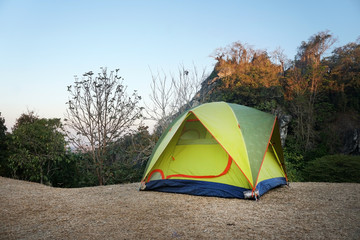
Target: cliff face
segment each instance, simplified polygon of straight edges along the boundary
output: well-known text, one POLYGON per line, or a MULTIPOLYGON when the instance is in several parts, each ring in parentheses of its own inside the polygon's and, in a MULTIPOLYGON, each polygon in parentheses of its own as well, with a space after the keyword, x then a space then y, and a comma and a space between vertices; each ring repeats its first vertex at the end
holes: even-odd
POLYGON ((193 98, 190 105, 192 107, 198 106, 198 105, 206 102, 210 102, 212 101, 211 96, 214 91, 216 91, 217 87, 218 87, 220 82, 220 78, 217 71, 216 70, 216 65, 215 67, 211 74, 201 83, 201 87, 200 89, 193 98))
POLYGON ((332 131, 334 138, 337 138, 339 143, 338 148, 339 152, 343 154, 360 155, 360 117, 358 113, 354 112, 348 112, 346 113, 341 113, 336 116, 336 120, 329 126, 329 130, 332 131))
POLYGON ((341 152, 345 154, 360 155, 360 128, 356 128, 358 129, 350 129, 344 133, 343 140, 342 150, 341 152))

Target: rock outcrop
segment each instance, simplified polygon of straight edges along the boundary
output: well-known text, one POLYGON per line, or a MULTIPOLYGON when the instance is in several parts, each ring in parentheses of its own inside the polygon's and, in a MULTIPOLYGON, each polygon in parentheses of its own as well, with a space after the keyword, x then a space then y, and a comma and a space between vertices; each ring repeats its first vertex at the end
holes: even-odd
POLYGON ((292 119, 292 116, 279 109, 280 108, 276 109, 274 113, 277 117, 279 122, 280 135, 282 147, 283 146, 284 148, 286 139, 287 138, 289 125, 292 119))
POLYGON ((342 145, 341 149, 340 149, 343 154, 360 155, 360 128, 352 128, 354 129, 349 129, 343 133, 343 138, 342 145))

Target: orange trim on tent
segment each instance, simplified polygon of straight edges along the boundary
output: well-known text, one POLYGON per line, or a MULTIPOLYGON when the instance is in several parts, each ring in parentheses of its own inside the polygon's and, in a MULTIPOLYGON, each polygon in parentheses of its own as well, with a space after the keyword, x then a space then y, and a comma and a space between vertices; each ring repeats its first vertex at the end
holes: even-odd
MULTIPOLYGON (((231 156, 222 145, 215 137, 206 127, 203 123, 199 120, 201 123, 212 136, 224 150, 229 156, 230 158, 231 156)), ((252 188, 253 188, 253 184, 252 186, 251 182, 242 170, 238 164, 234 161, 235 165, 236 164, 239 169, 243 174, 249 183, 252 188)), ((194 112, 190 111, 188 112, 190 112, 196 116, 197 118, 198 119, 199 119, 194 112)))
POLYGON ((177 177, 194 178, 213 178, 222 176, 226 174, 229 170, 232 162, 232 159, 229 154, 228 161, 227 165, 225 169, 222 173, 221 173, 217 175, 207 175, 201 176, 193 175, 177 174, 167 176, 166 179, 173 178, 173 177, 177 177))
POLYGON ((162 179, 165 179, 165 176, 162 170, 160 169, 156 169, 152 171, 149 175, 147 182, 149 182, 151 178, 151 177, 155 172, 159 172, 161 175, 162 179))
POLYGON ((284 172, 287 183, 288 182, 288 178, 285 168, 286 167, 285 164, 281 163, 282 168, 284 172))
POLYGON ((275 126, 277 119, 277 117, 275 117, 275 118, 272 129, 269 140, 268 139, 268 143, 263 157, 259 170, 256 180, 255 184, 252 191, 254 192, 256 188, 258 181, 258 180, 260 173, 262 167, 264 162, 267 151, 270 143, 271 137, 272 137, 275 126))

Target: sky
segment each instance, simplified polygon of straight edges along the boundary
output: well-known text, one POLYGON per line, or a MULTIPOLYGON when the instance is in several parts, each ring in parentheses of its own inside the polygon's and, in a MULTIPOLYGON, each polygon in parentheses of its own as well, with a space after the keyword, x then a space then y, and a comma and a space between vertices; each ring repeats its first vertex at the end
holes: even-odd
POLYGON ((74 82, 74 75, 81 75, 87 71, 100 72, 100 67, 107 67, 110 71, 119 68, 129 93, 136 89, 145 102, 149 103, 151 72, 162 71, 175 74, 180 64, 189 67, 195 66, 199 69, 206 68, 209 73, 215 65, 215 60, 209 56, 218 48, 224 47, 236 41, 249 44, 256 49, 263 49, 270 52, 279 47, 283 49, 288 58, 293 59, 302 41, 306 41, 313 35, 321 31, 329 30, 338 40, 333 47, 339 47, 351 42, 355 42, 360 35, 360 0, 304 0, 300 1, 272 0, 245 1, 237 0, 117 0, 76 0, 0 0, 0 111, 9 132, 20 114, 32 111, 44 118, 64 118, 68 97, 67 86, 74 82))

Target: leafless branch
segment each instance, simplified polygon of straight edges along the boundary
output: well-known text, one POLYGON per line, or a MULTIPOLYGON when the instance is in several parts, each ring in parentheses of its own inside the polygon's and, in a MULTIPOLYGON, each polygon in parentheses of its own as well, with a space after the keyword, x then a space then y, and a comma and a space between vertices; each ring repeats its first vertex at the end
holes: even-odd
POLYGON ((108 144, 120 138, 142 115, 141 113, 142 109, 138 104, 141 98, 136 91, 129 97, 126 92, 127 88, 123 84, 123 80, 118 74, 118 69, 109 73, 106 68, 101 68, 102 71, 95 77, 93 72, 88 72, 83 75, 81 80, 75 75, 75 81, 73 86, 68 86, 68 91, 70 96, 68 102, 68 108, 66 114, 67 122, 66 124, 69 129, 67 132, 68 137, 74 146, 85 152, 91 151, 94 164, 97 166, 97 173, 99 180, 99 184, 103 185, 102 172, 102 165, 108 144))
POLYGON ((204 68, 200 74, 194 63, 192 68, 186 68, 183 64, 179 65, 177 76, 171 73, 168 75, 163 72, 155 74, 150 70, 152 75, 151 92, 150 96, 151 104, 150 106, 145 103, 145 107, 148 118, 149 119, 157 121, 157 125, 163 130, 165 129, 172 117, 180 111, 184 111, 192 107, 191 102, 197 92, 200 90, 201 84, 205 78, 206 72, 204 68))

